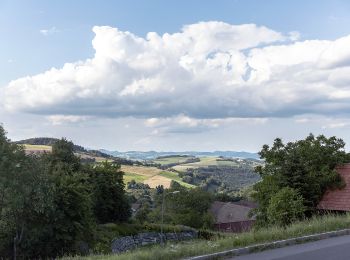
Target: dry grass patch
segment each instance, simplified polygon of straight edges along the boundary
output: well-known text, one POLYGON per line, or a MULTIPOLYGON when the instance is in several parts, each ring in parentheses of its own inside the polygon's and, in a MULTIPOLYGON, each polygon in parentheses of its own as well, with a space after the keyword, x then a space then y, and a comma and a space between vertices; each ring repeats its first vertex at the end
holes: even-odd
POLYGON ((121 165, 121 170, 127 173, 131 173, 146 176, 151 177, 157 175, 163 171, 159 169, 154 167, 136 166, 121 165))
POLYGON ((160 185, 163 185, 164 188, 169 188, 172 180, 168 178, 158 175, 156 175, 144 181, 144 183, 149 185, 152 188, 154 188, 160 185))

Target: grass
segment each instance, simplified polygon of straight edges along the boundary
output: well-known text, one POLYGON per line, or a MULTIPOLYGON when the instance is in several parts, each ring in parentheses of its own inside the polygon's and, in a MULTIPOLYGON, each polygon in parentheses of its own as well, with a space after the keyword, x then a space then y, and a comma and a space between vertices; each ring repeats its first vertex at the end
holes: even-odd
POLYGON ((190 188, 195 186, 183 182, 177 173, 170 172, 159 169, 154 167, 138 166, 130 166, 122 165, 121 170, 125 172, 124 179, 124 183, 130 182, 133 178, 137 182, 141 182, 147 184, 152 188, 154 188, 159 185, 163 185, 165 188, 169 188, 172 180, 174 180, 178 182, 182 185, 190 188))
POLYGON ((63 258, 66 260, 78 259, 91 260, 131 260, 135 259, 146 260, 162 260, 179 259, 187 257, 217 252, 225 250, 243 247, 250 245, 268 242, 324 232, 350 228, 350 214, 338 216, 329 215, 322 217, 317 217, 301 222, 294 223, 284 229, 279 227, 272 227, 234 235, 223 238, 210 241, 200 240, 189 241, 175 244, 169 242, 165 247, 157 246, 136 249, 137 250, 118 255, 104 255, 84 257, 74 257, 63 258))
POLYGON ((163 165, 175 163, 182 163, 191 158, 195 158, 191 156, 186 156, 182 157, 178 156, 168 156, 170 157, 159 158, 154 160, 153 162, 156 163, 163 165))
POLYGON ((142 175, 147 177, 151 177, 157 175, 162 172, 162 170, 155 167, 137 166, 122 165, 120 169, 126 173, 133 173, 138 175, 142 175))
POLYGON ((135 180, 137 182, 141 182, 141 183, 145 181, 148 178, 145 176, 134 173, 130 173, 126 172, 123 177, 124 181, 125 185, 126 184, 132 180, 135 180))
POLYGON ((196 186, 183 182, 182 180, 178 175, 178 173, 174 172, 173 172, 164 171, 159 174, 160 175, 175 181, 179 183, 179 184, 188 188, 192 188, 196 186))
POLYGON ((47 151, 51 151, 52 149, 52 147, 51 146, 43 145, 37 145, 25 144, 23 145, 25 150, 37 151, 42 150, 47 151))
POLYGON ((173 167, 172 168, 178 171, 186 171, 186 169, 193 168, 205 167, 212 166, 237 166, 237 163, 232 161, 227 160, 218 160, 217 161, 218 157, 201 157, 199 162, 189 163, 185 164, 177 165, 173 167))
POLYGON ((144 183, 149 185, 151 188, 155 188, 159 185, 161 185, 165 188, 169 188, 172 180, 168 178, 164 177, 160 175, 156 175, 144 181, 144 183))

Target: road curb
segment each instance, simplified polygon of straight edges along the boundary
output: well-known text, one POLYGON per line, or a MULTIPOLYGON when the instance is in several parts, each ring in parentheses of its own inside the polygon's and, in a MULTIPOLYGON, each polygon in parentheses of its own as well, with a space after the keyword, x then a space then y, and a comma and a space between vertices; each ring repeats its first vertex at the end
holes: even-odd
POLYGON ((311 241, 315 241, 335 237, 346 235, 350 235, 350 229, 345 229, 341 230, 316 234, 310 235, 294 238, 259 244, 254 245, 245 247, 228 250, 216 253, 186 258, 188 260, 202 260, 217 259, 227 257, 232 257, 262 251, 268 249, 273 249, 306 242, 311 241))

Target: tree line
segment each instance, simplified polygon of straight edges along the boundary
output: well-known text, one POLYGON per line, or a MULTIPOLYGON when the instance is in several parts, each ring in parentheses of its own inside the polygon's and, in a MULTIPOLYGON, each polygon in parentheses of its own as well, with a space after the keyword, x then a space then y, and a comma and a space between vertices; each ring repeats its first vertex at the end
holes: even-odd
POLYGON ((40 156, 26 155, 22 146, 10 142, 4 130, 0 125, 0 256, 7 258, 25 257, 30 258, 43 258, 56 257, 65 254, 75 254, 80 253, 81 247, 87 243, 93 243, 96 226, 101 223, 116 222, 126 222, 131 214, 129 202, 125 193, 122 173, 119 165, 111 164, 106 162, 101 164, 82 164, 79 158, 74 155, 74 144, 64 139, 59 140, 52 145, 52 152, 40 156))

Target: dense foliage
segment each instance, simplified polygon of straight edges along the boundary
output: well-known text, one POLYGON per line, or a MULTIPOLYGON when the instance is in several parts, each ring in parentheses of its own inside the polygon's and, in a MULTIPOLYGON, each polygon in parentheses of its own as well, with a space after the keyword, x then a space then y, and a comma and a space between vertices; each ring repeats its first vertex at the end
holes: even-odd
POLYGON ((213 218, 208 212, 213 199, 212 195, 200 188, 188 189, 173 181, 170 189, 165 189, 159 188, 154 200, 155 200, 155 208, 148 216, 149 221, 158 223, 161 216, 162 205, 164 208, 164 223, 179 225, 179 224, 189 226, 195 228, 209 228, 213 222, 213 218))
POLYGON ((289 187, 285 187, 280 190, 274 195, 271 197, 269 205, 267 209, 267 213, 269 221, 273 224, 280 226, 286 226, 294 222, 303 217, 304 212, 305 208, 303 204, 304 202, 302 196, 299 195, 297 191, 289 187))
MULTIPOLYGON (((283 189, 288 187, 292 189, 301 196, 305 210, 306 216, 311 215, 315 209, 324 192, 329 188, 341 187, 343 184, 341 179, 335 170, 336 166, 349 161, 349 156, 344 150, 345 143, 340 139, 333 137, 327 138, 322 135, 316 137, 311 134, 303 140, 284 144, 280 138, 275 139, 272 148, 265 144, 260 152, 261 159, 265 160, 265 166, 257 166, 256 170, 263 179, 254 186, 254 196, 259 204, 258 210, 256 210, 258 225, 264 225, 276 222, 272 217, 271 211, 279 202, 277 201, 288 193, 278 193, 283 189), (280 197, 274 196, 277 192, 280 197)), ((284 215, 292 214, 293 207, 285 207, 284 215)), ((296 214, 301 218, 305 214, 296 214)))
POLYGON ((213 192, 225 193, 229 194, 229 193, 233 194, 237 192, 242 188, 256 183, 260 178, 258 174, 254 172, 254 165, 256 165, 255 161, 248 160, 244 160, 246 163, 242 162, 237 166, 215 166, 201 167, 193 169, 187 169, 187 171, 183 173, 178 173, 184 182, 198 186, 199 186, 208 191, 213 192))
POLYGON ((31 157, 26 155, 22 147, 12 143, 6 138, 4 130, 0 126, 0 256, 7 258, 13 258, 17 256, 29 258, 47 258, 72 253, 79 253, 80 244, 93 243, 93 235, 97 223, 102 223, 127 220, 130 215, 130 208, 128 202, 125 198, 122 174, 119 167, 106 163, 100 166, 84 165, 80 162, 79 158, 74 155, 74 145, 64 139, 60 140, 53 144, 52 152, 39 157, 31 157))

